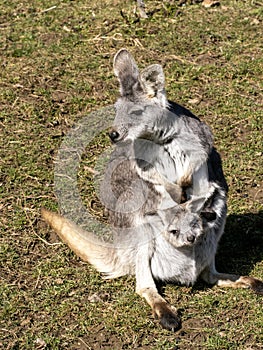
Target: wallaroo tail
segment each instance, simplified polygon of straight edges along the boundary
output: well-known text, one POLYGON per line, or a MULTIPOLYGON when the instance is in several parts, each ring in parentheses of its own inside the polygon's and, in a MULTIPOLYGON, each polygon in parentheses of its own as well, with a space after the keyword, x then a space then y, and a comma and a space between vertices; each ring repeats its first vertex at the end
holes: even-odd
POLYGON ((97 270, 107 276, 111 275, 114 269, 114 260, 116 262, 115 249, 108 243, 100 241, 96 236, 89 232, 84 231, 73 223, 58 214, 42 208, 41 212, 42 216, 46 222, 50 225, 63 241, 83 260, 88 262, 94 266, 97 270))

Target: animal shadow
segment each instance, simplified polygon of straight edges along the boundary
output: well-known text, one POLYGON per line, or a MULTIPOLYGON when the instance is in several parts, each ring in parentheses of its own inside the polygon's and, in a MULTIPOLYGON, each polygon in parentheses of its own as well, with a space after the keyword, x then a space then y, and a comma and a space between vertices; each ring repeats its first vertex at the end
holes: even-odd
POLYGON ((232 214, 227 217, 225 231, 221 239, 216 257, 216 263, 218 271, 223 272, 240 274, 241 275, 249 275, 253 269, 256 263, 263 261, 263 211, 259 211, 258 213, 232 214))

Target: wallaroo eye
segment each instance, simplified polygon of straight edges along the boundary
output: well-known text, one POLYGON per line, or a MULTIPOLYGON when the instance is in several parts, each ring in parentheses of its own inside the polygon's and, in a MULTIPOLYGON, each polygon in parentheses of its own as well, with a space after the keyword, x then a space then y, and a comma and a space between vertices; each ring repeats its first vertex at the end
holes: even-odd
POLYGON ((142 115, 144 110, 142 109, 134 109, 130 111, 129 114, 130 115, 135 115, 139 116, 142 115))
POLYGON ((169 232, 174 235, 179 235, 180 231, 175 229, 171 230, 169 232))

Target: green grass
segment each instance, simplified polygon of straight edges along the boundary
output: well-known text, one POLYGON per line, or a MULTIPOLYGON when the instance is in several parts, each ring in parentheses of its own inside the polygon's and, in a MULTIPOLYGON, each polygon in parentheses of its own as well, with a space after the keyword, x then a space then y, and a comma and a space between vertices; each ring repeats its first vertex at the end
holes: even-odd
MULTIPOLYGON (((38 1, 18 2, 6 0, 0 3, 0 45, 1 49, 0 90, 0 177, 1 301, 0 348, 7 349, 177 349, 261 349, 263 321, 262 298, 244 290, 226 290, 211 288, 199 283, 192 288, 169 285, 165 288, 165 296, 182 314, 183 328, 174 335, 162 329, 152 317, 149 307, 134 293, 135 283, 133 276, 111 281, 103 281, 93 268, 82 262, 61 243, 40 218, 40 208, 44 206, 58 210, 54 190, 54 160, 61 143, 72 126, 90 112, 112 104, 118 95, 118 85, 112 69, 113 56, 122 46, 130 49, 141 67, 154 63, 163 64, 166 75, 168 97, 189 108, 212 127, 215 137, 215 143, 222 156, 224 169, 230 188, 228 205, 229 209, 226 231, 219 248, 217 263, 220 271, 250 274, 263 279, 263 244, 262 227, 263 219, 262 136, 262 94, 263 64, 261 43, 263 14, 261 1, 221 1, 221 6, 208 9, 199 4, 179 6, 179 1, 146 1, 149 18, 138 20, 133 10, 135 2, 111 1, 38 1), (92 295, 99 296, 98 301, 92 302, 92 295)), ((105 133, 97 136, 82 156, 78 177, 80 191, 85 205, 99 217, 101 210, 94 192, 93 179, 89 169, 94 167, 100 154, 110 147, 105 133)))

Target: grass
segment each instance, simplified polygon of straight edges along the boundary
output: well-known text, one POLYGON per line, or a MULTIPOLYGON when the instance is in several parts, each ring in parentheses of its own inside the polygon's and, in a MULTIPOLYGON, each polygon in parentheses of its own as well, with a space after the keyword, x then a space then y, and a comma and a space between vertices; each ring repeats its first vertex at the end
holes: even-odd
MULTIPOLYGON (((149 18, 139 20, 134 13, 134 2, 112 1, 23 1, 17 2, 5 0, 0 3, 0 34, 1 60, 0 111, 1 145, 0 172, 1 304, 0 347, 4 349, 213 349, 261 349, 263 320, 262 299, 246 290, 226 290, 211 288, 199 283, 192 288, 168 285, 165 289, 166 298, 182 312, 183 329, 175 334, 162 330, 150 314, 150 310, 134 292, 135 281, 132 276, 113 281, 103 281, 93 268, 84 263, 66 248, 40 219, 40 208, 44 206, 58 210, 54 189, 54 160, 61 143, 73 124, 91 112, 112 104, 118 95, 118 86, 112 70, 112 58, 121 46, 130 49, 142 68, 150 63, 161 63, 165 68, 168 97, 188 107, 211 126, 215 136, 215 143, 222 156, 225 173, 230 187, 229 198, 229 213, 225 235, 220 245, 217 262, 219 270, 253 275, 263 280, 263 247, 262 224, 263 220, 262 137, 262 75, 263 67, 261 37, 263 16, 262 1, 244 1, 224 0, 219 7, 206 9, 199 3, 179 6, 179 1, 146 1, 149 18)), ((80 191, 86 205, 97 214, 96 200, 89 168, 94 167, 100 154, 110 147, 107 137, 103 134, 97 136, 82 157, 78 177, 80 191)))

